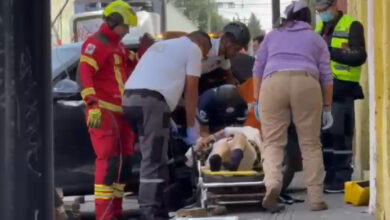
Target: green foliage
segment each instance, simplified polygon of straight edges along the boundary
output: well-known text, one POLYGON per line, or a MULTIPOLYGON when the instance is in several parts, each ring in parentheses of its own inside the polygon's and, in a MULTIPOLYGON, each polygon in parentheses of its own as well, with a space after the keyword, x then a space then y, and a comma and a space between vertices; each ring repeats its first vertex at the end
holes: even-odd
POLYGON ((210 32, 218 31, 222 30, 223 26, 230 21, 218 14, 217 6, 215 0, 174 0, 174 5, 180 9, 182 9, 185 16, 187 16, 193 23, 197 25, 199 29, 204 31, 208 31, 209 15, 210 17, 210 32))
POLYGON ((248 28, 250 32, 252 38, 259 36, 259 35, 264 33, 265 32, 261 29, 261 25, 260 22, 257 18, 254 13, 251 13, 251 15, 248 24, 248 28))

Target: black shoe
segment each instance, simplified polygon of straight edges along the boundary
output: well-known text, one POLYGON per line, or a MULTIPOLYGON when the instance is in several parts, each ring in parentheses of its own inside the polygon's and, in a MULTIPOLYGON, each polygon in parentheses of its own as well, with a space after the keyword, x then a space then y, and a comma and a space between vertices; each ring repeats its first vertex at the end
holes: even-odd
POLYGON ((290 205, 294 203, 294 199, 289 195, 284 193, 282 194, 280 194, 278 198, 278 202, 281 203, 290 205))
POLYGON ((326 185, 324 187, 324 192, 330 194, 335 194, 344 193, 344 183, 336 183, 338 184, 332 183, 334 184, 326 185))
POLYGON ((334 173, 330 171, 327 171, 324 179, 324 185, 330 185, 333 181, 334 177, 334 173))
POLYGON ((285 193, 281 193, 283 194, 280 194, 278 198, 278 202, 281 203, 290 205, 296 203, 300 203, 305 202, 303 201, 305 200, 301 199, 294 198, 289 195, 285 193))

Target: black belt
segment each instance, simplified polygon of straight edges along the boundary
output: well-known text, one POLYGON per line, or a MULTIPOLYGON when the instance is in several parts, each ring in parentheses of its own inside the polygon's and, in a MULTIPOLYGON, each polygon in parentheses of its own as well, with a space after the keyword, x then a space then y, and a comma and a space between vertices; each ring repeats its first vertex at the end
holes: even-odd
POLYGON ((165 102, 165 99, 163 95, 156 91, 147 89, 129 89, 124 91, 124 95, 127 97, 131 95, 139 95, 144 98, 145 97, 152 97, 165 102))

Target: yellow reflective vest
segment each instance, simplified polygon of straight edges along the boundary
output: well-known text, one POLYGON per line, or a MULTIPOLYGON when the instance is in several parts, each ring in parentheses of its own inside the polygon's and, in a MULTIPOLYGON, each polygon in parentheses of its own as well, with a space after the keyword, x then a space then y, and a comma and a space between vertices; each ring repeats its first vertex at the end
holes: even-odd
MULTIPOLYGON (((331 43, 330 47, 335 48, 344 49, 348 49, 349 45, 350 28, 355 19, 347 15, 343 15, 336 25, 333 33, 330 37, 331 39, 331 43)), ((332 71, 334 78, 345 81, 355 82, 359 82, 361 73, 361 66, 355 67, 347 65, 331 60, 330 63, 332 71)), ((324 25, 323 21, 320 21, 316 26, 315 30, 319 35, 322 32, 324 25)))

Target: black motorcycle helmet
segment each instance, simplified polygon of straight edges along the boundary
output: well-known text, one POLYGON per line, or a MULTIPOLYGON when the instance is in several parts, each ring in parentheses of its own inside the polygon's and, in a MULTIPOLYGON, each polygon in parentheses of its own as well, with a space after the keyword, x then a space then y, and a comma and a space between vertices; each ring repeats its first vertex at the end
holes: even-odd
POLYGON ((248 28, 244 23, 236 21, 235 21, 227 24, 223 29, 224 33, 229 33, 234 36, 234 37, 239 45, 245 48, 246 48, 250 40, 250 33, 248 28))

